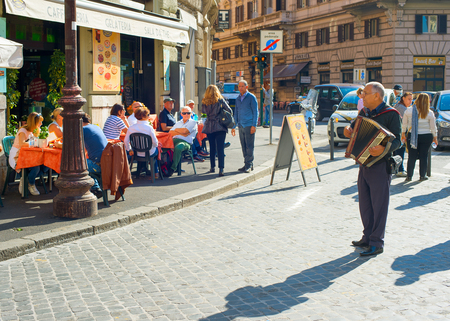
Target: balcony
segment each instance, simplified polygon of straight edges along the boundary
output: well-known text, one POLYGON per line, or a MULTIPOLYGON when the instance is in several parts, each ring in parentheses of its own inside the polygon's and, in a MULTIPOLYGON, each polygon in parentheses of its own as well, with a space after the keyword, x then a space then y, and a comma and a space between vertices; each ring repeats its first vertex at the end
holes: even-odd
POLYGON ((275 29, 274 27, 285 25, 291 25, 293 21, 294 15, 289 11, 279 11, 272 13, 261 16, 248 20, 243 21, 236 24, 236 28, 233 34, 239 37, 244 37, 248 36, 251 32, 264 29, 275 29))

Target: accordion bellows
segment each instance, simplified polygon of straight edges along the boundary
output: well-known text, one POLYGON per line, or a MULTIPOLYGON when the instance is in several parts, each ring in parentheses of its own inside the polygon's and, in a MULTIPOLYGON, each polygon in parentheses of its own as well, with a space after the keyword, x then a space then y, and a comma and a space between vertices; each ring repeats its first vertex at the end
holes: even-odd
POLYGON ((355 124, 352 135, 345 153, 345 157, 352 158, 357 162, 363 166, 370 167, 387 154, 395 137, 396 136, 375 121, 366 117, 358 116, 355 121, 355 124), (370 155, 369 148, 379 145, 385 146, 384 152, 380 155, 375 157, 370 155))

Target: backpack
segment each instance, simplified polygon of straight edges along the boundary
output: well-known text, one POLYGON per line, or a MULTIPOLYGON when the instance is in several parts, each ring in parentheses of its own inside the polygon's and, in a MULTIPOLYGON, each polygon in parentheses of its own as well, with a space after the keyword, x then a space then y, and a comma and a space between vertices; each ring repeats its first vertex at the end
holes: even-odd
POLYGON ((171 167, 173 163, 173 151, 170 149, 161 154, 161 159, 160 163, 161 169, 161 174, 165 177, 169 177, 169 170, 171 167))

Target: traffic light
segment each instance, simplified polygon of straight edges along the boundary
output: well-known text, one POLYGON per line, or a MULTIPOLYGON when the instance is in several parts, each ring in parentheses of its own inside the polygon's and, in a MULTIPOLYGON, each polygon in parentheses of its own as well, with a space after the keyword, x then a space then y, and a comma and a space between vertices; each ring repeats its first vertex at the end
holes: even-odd
POLYGON ((252 62, 257 63, 259 62, 259 56, 252 56, 252 62))
POLYGON ((267 61, 266 60, 267 58, 265 54, 260 54, 260 69, 265 69, 268 65, 267 61))

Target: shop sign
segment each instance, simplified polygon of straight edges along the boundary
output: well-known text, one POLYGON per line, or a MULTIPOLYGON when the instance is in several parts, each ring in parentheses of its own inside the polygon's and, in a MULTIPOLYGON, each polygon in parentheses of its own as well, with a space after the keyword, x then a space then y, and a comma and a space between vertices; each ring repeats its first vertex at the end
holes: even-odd
POLYGON ((325 72, 330 71, 330 63, 326 63, 328 64, 319 64, 317 68, 318 72, 325 72))
POLYGON ((236 78, 243 77, 244 75, 244 71, 236 71, 236 78))
POLYGON ((40 101, 44 100, 47 95, 47 85, 43 79, 39 78, 34 78, 29 85, 28 89, 30 98, 31 98, 36 101, 40 101))
POLYGON ((301 76, 300 79, 300 83, 305 84, 310 84, 311 82, 311 76, 301 76))
POLYGON ((349 70, 354 68, 354 62, 352 61, 348 62, 341 62, 341 66, 340 69, 343 70, 349 70))
POLYGON ((294 60, 298 60, 309 59, 309 53, 304 53, 302 54, 298 54, 294 55, 294 60))
POLYGON ((230 27, 230 23, 229 19, 230 15, 230 10, 219 10, 218 21, 218 28, 223 29, 229 29, 230 27))
POLYGON ((367 60, 366 63, 366 68, 382 68, 382 59, 378 59, 374 60, 367 60))
POLYGON ((444 66, 446 62, 445 57, 414 57, 413 65, 418 66, 444 66))
POLYGON ((120 34, 108 31, 94 29, 92 30, 93 40, 93 91, 107 91, 118 92, 120 88, 120 34))
MULTIPOLYGON (((143 14, 139 12, 135 12, 89 1, 77 1, 76 16, 76 23, 71 27, 81 26, 136 36, 180 43, 189 43, 188 30, 189 27, 180 23, 176 23, 166 19, 143 14)), ((64 2, 55 2, 47 0, 5 0, 6 13, 37 19, 61 23, 65 23, 64 2)))

